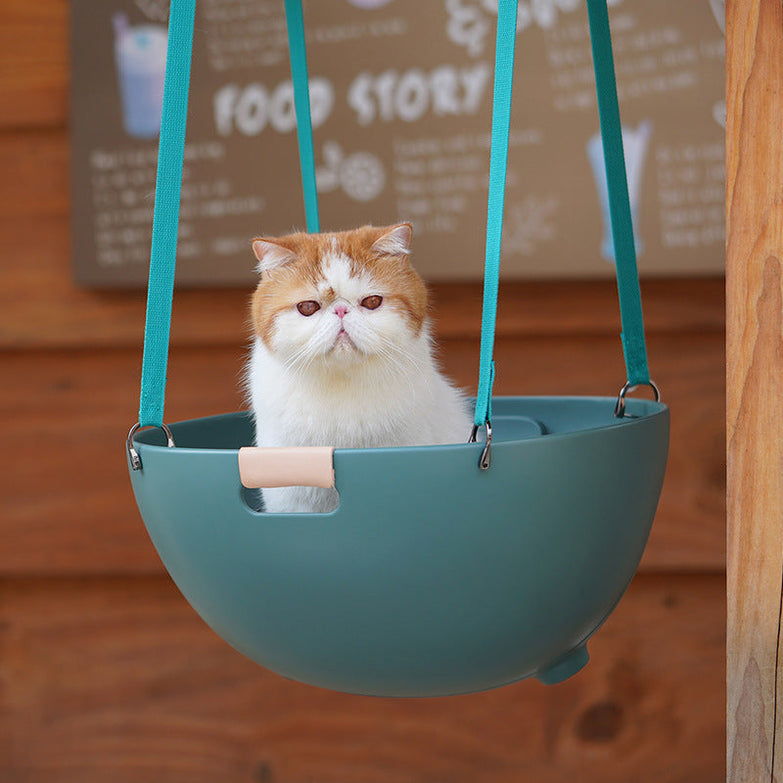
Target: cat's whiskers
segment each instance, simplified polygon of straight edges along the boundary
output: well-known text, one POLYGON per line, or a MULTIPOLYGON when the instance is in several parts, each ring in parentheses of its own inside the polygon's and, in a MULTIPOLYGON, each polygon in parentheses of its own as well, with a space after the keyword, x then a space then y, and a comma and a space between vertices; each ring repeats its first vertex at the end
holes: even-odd
POLYGON ((401 367, 417 365, 417 358, 415 354, 406 347, 398 343, 393 341, 385 335, 378 335, 380 342, 375 348, 377 353, 389 361, 389 371, 401 367))
POLYGON ((306 372, 316 359, 319 358, 318 353, 313 349, 312 340, 309 340, 301 345, 295 353, 289 356, 284 360, 284 364, 287 369, 294 370, 299 373, 306 372))
MULTIPOLYGON (((397 343, 382 335, 374 335, 373 344, 363 349, 354 344, 354 350, 361 354, 361 362, 364 372, 357 374, 361 376, 370 373, 380 374, 391 379, 399 379, 399 370, 416 367, 416 356, 397 343)), ((315 334, 311 339, 301 346, 285 360, 285 367, 299 374, 305 374, 317 365, 328 374, 342 374, 346 372, 346 366, 334 359, 335 343, 327 341, 321 342, 315 334), (322 346, 316 347, 320 341, 322 346)))

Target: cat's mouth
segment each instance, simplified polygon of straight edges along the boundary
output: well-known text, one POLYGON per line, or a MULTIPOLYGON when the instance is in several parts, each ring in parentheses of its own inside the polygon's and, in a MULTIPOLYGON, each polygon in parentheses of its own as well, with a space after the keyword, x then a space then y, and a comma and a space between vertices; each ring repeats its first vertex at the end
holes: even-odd
POLYGON ((356 346, 347 331, 343 328, 341 328, 336 337, 332 347, 333 350, 343 349, 341 350, 350 349, 355 349, 356 346))

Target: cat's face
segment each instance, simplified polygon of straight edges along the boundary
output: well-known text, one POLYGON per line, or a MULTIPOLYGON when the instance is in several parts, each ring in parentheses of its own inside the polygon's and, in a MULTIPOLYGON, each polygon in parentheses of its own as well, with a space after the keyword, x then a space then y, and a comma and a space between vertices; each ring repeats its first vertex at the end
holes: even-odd
POLYGON ((253 298, 252 315, 254 328, 269 350, 292 368, 303 369, 318 365, 346 369, 356 362, 370 359, 395 361, 405 354, 406 346, 419 337, 426 316, 427 296, 424 283, 407 261, 412 230, 408 223, 386 228, 367 227, 340 233, 310 235, 297 233, 283 238, 253 240, 253 247, 262 276, 253 298))

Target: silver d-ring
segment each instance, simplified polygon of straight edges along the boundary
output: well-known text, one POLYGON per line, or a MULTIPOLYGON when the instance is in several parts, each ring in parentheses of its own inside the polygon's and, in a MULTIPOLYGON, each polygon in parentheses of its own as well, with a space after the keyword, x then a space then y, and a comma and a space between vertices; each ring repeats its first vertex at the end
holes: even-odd
POLYGON ((647 382, 642 384, 632 384, 627 381, 620 391, 617 400, 614 411, 615 417, 620 418, 625 417, 625 399, 628 393, 635 391, 640 386, 649 386, 653 391, 655 403, 660 402, 661 398, 661 394, 658 386, 651 379, 647 382))
MULTIPOLYGON (((126 439, 126 448, 130 461, 131 469, 135 471, 142 469, 142 464, 140 456, 133 445, 133 437, 137 431, 143 428, 141 424, 137 422, 130 430, 126 439)), ((171 430, 165 423, 158 426, 165 433, 167 440, 167 447, 174 448, 175 444, 171 430)))

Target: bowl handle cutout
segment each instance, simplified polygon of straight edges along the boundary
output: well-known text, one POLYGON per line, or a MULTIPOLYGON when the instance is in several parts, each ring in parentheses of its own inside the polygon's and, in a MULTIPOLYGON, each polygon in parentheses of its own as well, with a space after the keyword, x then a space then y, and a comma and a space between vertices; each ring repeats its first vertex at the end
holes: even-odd
POLYGON ((334 447, 294 447, 288 448, 244 447, 239 450, 238 461, 240 478, 243 486, 249 489, 255 489, 300 486, 331 488, 335 486, 335 477, 333 461, 334 447))

